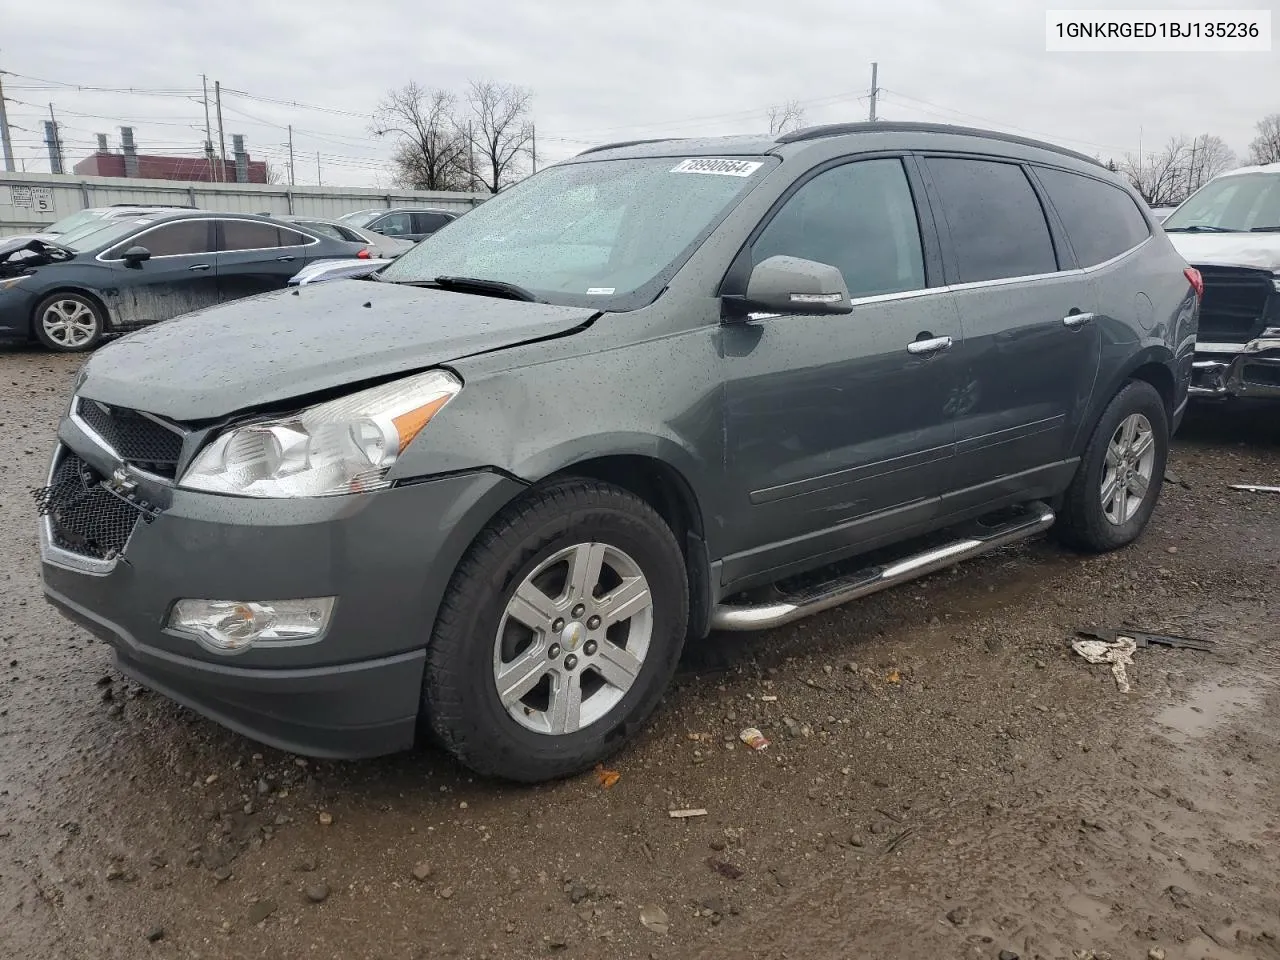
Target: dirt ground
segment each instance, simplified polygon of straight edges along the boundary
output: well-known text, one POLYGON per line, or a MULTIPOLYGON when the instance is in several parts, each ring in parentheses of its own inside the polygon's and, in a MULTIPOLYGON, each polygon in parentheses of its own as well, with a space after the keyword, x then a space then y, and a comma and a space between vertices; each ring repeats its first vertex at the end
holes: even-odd
POLYGON ((363 763, 308 762, 258 746, 124 680, 110 668, 107 649, 56 615, 40 598, 34 509, 26 490, 39 484, 78 361, 12 348, 0 353, 0 523, 10 531, 0 550, 0 958, 487 958, 1037 958, 1280 958, 1280 496, 1229 491, 1229 482, 1280 483, 1280 410, 1196 410, 1177 439, 1162 499, 1148 533, 1133 549, 1087 559, 1035 541, 769 634, 715 637, 689 651, 678 681, 648 732, 610 764, 621 776, 607 791, 593 775, 533 789, 472 780, 434 750, 363 763), (1135 654, 1133 693, 1121 695, 1106 667, 1088 665, 1069 649, 1075 629, 1125 624, 1217 641, 1212 653, 1144 648, 1135 654), (759 725, 774 743, 755 753, 736 740, 744 726, 759 725), (673 819, 678 808, 706 808, 706 816, 673 819))

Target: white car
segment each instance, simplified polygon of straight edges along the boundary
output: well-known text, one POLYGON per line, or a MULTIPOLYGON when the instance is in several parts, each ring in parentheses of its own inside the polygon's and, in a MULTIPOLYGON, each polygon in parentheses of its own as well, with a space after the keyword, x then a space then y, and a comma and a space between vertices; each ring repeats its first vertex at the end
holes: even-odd
POLYGON ((1240 168, 1214 178, 1185 201, 1162 223, 1165 231, 1184 258, 1201 273, 1204 288, 1190 394, 1206 398, 1230 396, 1280 398, 1280 163, 1240 168))

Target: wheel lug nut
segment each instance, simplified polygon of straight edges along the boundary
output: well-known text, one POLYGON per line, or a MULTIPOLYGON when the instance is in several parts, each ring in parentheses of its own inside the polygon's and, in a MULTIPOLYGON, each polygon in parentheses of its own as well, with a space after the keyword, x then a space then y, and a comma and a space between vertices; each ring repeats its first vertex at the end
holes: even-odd
POLYGON ((548 650, 548 656, 550 659, 554 659, 558 657, 561 651, 561 648, 559 644, 552 644, 548 650))
POLYGON ((572 615, 575 619, 581 617, 585 610, 585 608, 583 604, 578 604, 573 607, 572 611, 572 615))
POLYGON ((553 632, 560 633, 563 629, 565 625, 563 618, 557 618, 552 625, 553 632))
POLYGON ((571 654, 565 658, 564 665, 567 670, 571 670, 575 669, 578 663, 578 659, 575 655, 571 654))
POLYGON ((602 621, 599 616, 591 616, 587 622, 587 628, 593 630, 598 629, 602 621))
POLYGON ((589 640, 584 646, 584 653, 589 656, 595 654, 597 649, 597 643, 593 640, 589 640))

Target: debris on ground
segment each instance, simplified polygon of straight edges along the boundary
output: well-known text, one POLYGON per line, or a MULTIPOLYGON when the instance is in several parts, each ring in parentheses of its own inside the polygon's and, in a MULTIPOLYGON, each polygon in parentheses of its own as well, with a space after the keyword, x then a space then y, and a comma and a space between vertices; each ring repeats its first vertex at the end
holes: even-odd
POLYGON ((695 817, 699 817, 708 815, 708 810, 704 808, 687 808, 689 809, 669 810, 669 817, 676 819, 685 819, 695 817))
POLYGON ((1230 489, 1249 492, 1272 493, 1280 493, 1280 486, 1270 485, 1242 484, 1231 484, 1230 489))
POLYGON ((331 825, 334 821, 332 814, 326 811, 321 811, 318 815, 318 821, 320 825, 327 826, 331 825))
POLYGON ((640 912, 640 922, 647 929, 658 934, 666 934, 669 929, 669 918, 665 911, 659 906, 652 904, 643 906, 640 912))
POLYGON ((1074 641, 1072 645, 1073 650, 1088 662, 1094 664, 1109 664, 1118 690, 1122 693, 1129 693, 1131 689, 1125 668, 1133 664, 1132 656, 1137 648, 1136 641, 1129 637, 1119 636, 1113 641, 1082 639, 1074 641))
POLYGON ((418 882, 424 882, 431 878, 434 872, 432 864, 427 861, 422 861, 415 865, 410 875, 418 882))
POLYGON ((1213 641, 1203 640, 1172 635, 1156 634, 1124 628, 1108 632, 1080 631, 1076 634, 1080 639, 1095 640, 1111 643, 1120 638, 1132 639, 1139 650, 1153 646, 1162 646, 1174 649, 1189 649, 1212 653, 1213 641))
POLYGON ((762 702, 778 702, 778 695, 766 694, 760 697, 762 702))
POLYGON ((889 684, 896 685, 901 684, 901 675, 899 670, 895 669, 888 673, 884 681, 889 684))
POLYGON ((597 764, 595 771, 599 786, 603 789, 609 789, 617 783, 620 778, 620 773, 617 771, 605 769, 602 764, 597 764))
POLYGON ((747 727, 740 732, 739 737, 744 743, 752 749, 758 751, 762 751, 768 748, 770 742, 757 727, 747 727))
POLYGON ((745 872, 740 868, 728 862, 713 857, 706 860, 707 865, 714 871, 725 878, 731 880, 740 880, 745 872))

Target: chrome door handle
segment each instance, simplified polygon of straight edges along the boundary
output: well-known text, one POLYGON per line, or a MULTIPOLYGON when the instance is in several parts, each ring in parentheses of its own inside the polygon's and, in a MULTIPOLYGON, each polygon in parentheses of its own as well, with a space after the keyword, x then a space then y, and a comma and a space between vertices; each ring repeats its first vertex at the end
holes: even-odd
POLYGON ((913 341, 907 345, 908 353, 915 356, 928 356, 949 349, 953 344, 952 338, 948 336, 913 341))
POLYGON ((293 256, 281 256, 276 258, 277 262, 292 262, 297 258, 293 256))
POLYGON ((1064 317, 1062 321, 1064 326, 1071 328, 1079 328, 1095 320, 1095 313, 1072 313, 1064 317))
POLYGON ((188 269, 193 272, 206 271, 212 268, 210 264, 197 264, 189 267, 188 269))

